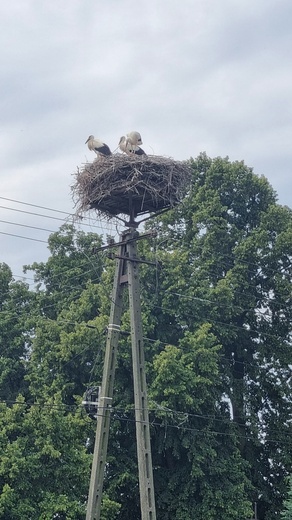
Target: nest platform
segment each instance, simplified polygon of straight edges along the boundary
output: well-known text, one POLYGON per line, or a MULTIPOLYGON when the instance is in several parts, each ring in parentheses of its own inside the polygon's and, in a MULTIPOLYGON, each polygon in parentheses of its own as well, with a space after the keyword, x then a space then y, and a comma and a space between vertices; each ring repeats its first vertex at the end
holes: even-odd
POLYGON ((191 176, 191 167, 187 161, 182 162, 159 156, 131 156, 124 154, 115 154, 107 157, 99 156, 91 163, 87 163, 77 171, 75 183, 72 187, 78 214, 90 209, 94 209, 99 213, 109 218, 121 215, 128 215, 132 223, 137 216, 147 213, 159 212, 163 210, 172 208, 180 202, 187 192, 190 186, 191 176))

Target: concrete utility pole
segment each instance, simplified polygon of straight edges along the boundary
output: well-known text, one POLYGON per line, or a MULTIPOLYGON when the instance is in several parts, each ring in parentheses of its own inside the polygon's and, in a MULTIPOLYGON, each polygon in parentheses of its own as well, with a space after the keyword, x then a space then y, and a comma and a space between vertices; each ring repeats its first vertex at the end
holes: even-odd
MULTIPOLYGON (((106 461, 110 421, 111 405, 113 394, 116 360, 122 310, 122 291, 123 287, 121 282, 123 274, 122 272, 123 262, 117 259, 113 287, 110 320, 106 345, 102 384, 100 394, 98 401, 97 423, 94 452, 92 466, 90 483, 87 507, 86 520, 100 520, 101 502, 104 472, 106 461)), ((120 246, 119 250, 120 256, 124 255, 124 246, 120 246)))
POLYGON ((127 262, 128 266, 128 280, 131 327, 132 354, 135 408, 136 432, 139 477, 140 501, 141 509, 141 520, 156 520, 154 488, 151 449, 148 407, 147 391, 142 329, 139 274, 138 269, 136 247, 136 242, 131 242, 128 246, 129 261, 127 262))
POLYGON ((116 360, 122 310, 122 294, 124 286, 128 283, 131 323, 132 355, 134 388, 137 449, 139 473, 139 480, 141 515, 141 520, 156 520, 152 462, 151 452, 145 365, 142 332, 140 293, 138 266, 141 261, 137 258, 136 247, 136 241, 139 236, 136 230, 128 229, 122 235, 116 262, 116 267, 113 288, 111 309, 106 348, 102 382, 98 408, 96 436, 87 508, 86 520, 100 520, 102 490, 108 443, 110 421, 111 405, 113 394, 116 360))

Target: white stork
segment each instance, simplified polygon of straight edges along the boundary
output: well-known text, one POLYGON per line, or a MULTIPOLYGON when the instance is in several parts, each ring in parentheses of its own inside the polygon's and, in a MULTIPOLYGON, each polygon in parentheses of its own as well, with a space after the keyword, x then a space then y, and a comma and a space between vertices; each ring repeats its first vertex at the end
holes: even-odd
POLYGON ((88 145, 89 150, 94 151, 97 155, 101 155, 106 156, 112 155, 111 151, 107 144, 104 143, 98 139, 95 139, 93 135, 90 135, 85 143, 85 144, 89 144, 88 145))
POLYGON ((122 136, 120 139, 119 143, 119 147, 122 152, 124 152, 129 155, 135 154, 136 155, 146 155, 144 151, 138 145, 134 145, 129 142, 125 136, 122 136))
POLYGON ((136 131, 133 131, 126 134, 126 144, 130 143, 131 145, 136 146, 143 144, 142 140, 141 135, 140 133, 136 131))

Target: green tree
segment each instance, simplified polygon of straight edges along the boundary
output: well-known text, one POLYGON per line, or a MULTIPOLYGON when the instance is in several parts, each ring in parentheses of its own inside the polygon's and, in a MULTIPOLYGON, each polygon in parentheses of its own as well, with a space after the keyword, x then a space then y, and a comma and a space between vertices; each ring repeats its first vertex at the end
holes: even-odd
POLYGON ((238 519, 248 518, 251 514, 251 507, 248 497, 249 483, 244 473, 245 465, 240 456, 235 430, 230 420, 230 412, 227 403, 222 401, 220 392, 219 367, 221 346, 216 343, 216 338, 210 331, 210 325, 204 324, 195 333, 187 332, 177 346, 169 345, 154 358, 154 378, 151 388, 151 396, 159 407, 156 413, 156 419, 161 418, 153 439, 153 451, 156 470, 156 483, 158 514, 167 520, 172 518, 190 520, 194 518, 217 519, 221 518, 238 519))
MULTIPOLYGON (((104 329, 109 320, 100 316, 100 298, 98 289, 103 270, 103 257, 94 253, 93 246, 99 246, 101 242, 99 235, 76 232, 71 226, 64 226, 49 238, 51 255, 46 263, 34 264, 25 268, 34 270, 38 287, 36 292, 29 294, 30 308, 20 299, 22 285, 12 282, 9 267, 3 268, 3 287, 5 282, 8 290, 2 294, 6 309, 10 309, 9 320, 15 327, 15 344, 25 347, 25 357, 21 349, 14 353, 13 362, 21 361, 21 376, 25 383, 25 396, 15 394, 16 401, 14 405, 3 403, 0 409, 1 452, 0 475, 0 517, 6 520, 68 519, 84 519, 90 475, 90 464, 94 435, 95 423, 87 417, 81 405, 81 398, 87 386, 100 370, 98 361, 104 341, 104 329), (25 318, 23 328, 16 328, 15 320, 18 310, 22 308, 25 318)), ((104 495, 103 518, 114 518, 119 509, 119 505, 104 495)), ((7 402, 7 391, 3 396, 7 402)))
MULTIPOLYGON (((277 520, 286 492, 285 478, 291 471, 291 448, 289 418, 291 411, 291 339, 289 335, 291 319, 291 211, 277 204, 276 195, 266 179, 258 177, 242 162, 231 163, 228 159, 211 159, 203 154, 191 162, 193 170, 193 186, 182 205, 151 223, 159 235, 150 242, 139 242, 140 254, 157 261, 157 268, 141 265, 143 329, 150 401, 150 414, 157 515, 165 520, 242 520, 251 516, 251 504, 257 500, 259 520, 277 520)), ((29 303, 26 329, 19 325, 14 335, 16 343, 25 330, 29 334, 14 358, 25 355, 21 380, 25 382, 25 395, 17 397, 18 405, 1 407, 0 518, 14 519, 23 518, 83 518, 89 479, 89 467, 94 444, 95 423, 82 413, 80 402, 85 388, 101 381, 106 328, 108 323, 114 265, 102 253, 94 254, 92 244, 101 245, 101 236, 75 232, 71 226, 64 226, 49 239, 50 257, 46 263, 37 263, 26 267, 35 271, 38 290, 22 300, 29 303)), ((120 338, 108 457, 104 486, 104 519, 137 520, 140 514, 136 449, 129 315, 125 293, 125 311, 122 318, 122 334, 120 338)), ((15 299, 21 310, 21 297, 15 299)))
POLYGON ((43 404, 36 402, 32 405, 27 404, 20 395, 12 408, 2 404, 0 408, 1 453, 0 472, 0 518, 7 520, 33 520, 59 518, 79 520, 83 519, 84 515, 89 469, 89 457, 86 450, 87 432, 86 426, 80 415, 71 413, 57 396, 43 404))
POLYGON ((158 282, 159 290, 150 294, 150 304, 155 311, 156 321, 155 338, 162 331, 164 341, 177 344, 186 331, 194 332, 207 321, 211 324, 211 330, 221 347, 220 370, 221 396, 231 403, 232 421, 237 433, 242 461, 247 461, 246 474, 254 487, 249 496, 252 502, 257 501, 259 519, 274 519, 280 511, 285 489, 284 479, 291 466, 291 450, 289 418, 291 411, 291 339, 289 335, 291 319, 291 257, 292 249, 291 210, 277 204, 275 193, 265 178, 256 176, 243 162, 232 163, 227 159, 219 158, 212 160, 203 154, 191 162, 193 170, 193 184, 191 192, 182 205, 156 222, 158 236, 155 251, 161 265, 158 282))
POLYGON ((38 289, 35 295, 35 313, 31 315, 30 325, 33 332, 33 338, 28 370, 27 379, 31 393, 34 397, 43 398, 51 397, 57 392, 61 392, 64 402, 68 404, 75 403, 73 395, 82 395, 85 389, 86 384, 92 377, 91 373, 96 359, 96 352, 100 352, 101 346, 104 342, 103 333, 107 322, 100 314, 100 303, 99 289, 103 271, 103 255, 95 255, 94 248, 101 245, 101 237, 92 233, 76 232, 72 226, 66 225, 61 227, 60 231, 51 235, 49 239, 49 247, 51 254, 46 263, 35 263, 30 266, 26 266, 26 270, 33 270, 38 289))
POLYGON ((29 334, 26 327, 26 319, 27 315, 30 311, 32 298, 26 284, 22 282, 17 282, 13 279, 11 269, 5 264, 0 264, 0 310, 1 314, 0 327, 0 400, 8 400, 13 401, 20 391, 25 391, 26 385, 24 379, 26 368, 26 360, 28 355, 29 339, 29 334))
POLYGON ((100 246, 102 240, 100 236, 94 233, 86 233, 82 231, 76 231, 73 225, 64 224, 58 232, 51 234, 48 240, 48 246, 50 253, 47 262, 35 263, 24 267, 25 272, 30 270, 34 271, 34 275, 35 281, 38 285, 37 299, 38 305, 38 309, 42 311, 42 315, 53 319, 68 305, 79 297, 87 282, 99 283, 103 267, 103 255, 94 253, 94 248, 100 246))
POLYGON ((288 497, 284 502, 284 509, 281 514, 281 516, 282 520, 291 520, 292 518, 292 479, 290 476, 289 481, 288 497))

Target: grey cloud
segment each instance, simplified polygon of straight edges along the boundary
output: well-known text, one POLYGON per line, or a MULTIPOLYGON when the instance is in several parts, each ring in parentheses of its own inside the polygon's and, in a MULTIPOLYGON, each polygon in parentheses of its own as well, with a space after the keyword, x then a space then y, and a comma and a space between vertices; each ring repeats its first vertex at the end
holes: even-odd
POLYGON ((2 187, 8 196, 55 207, 72 208, 70 189, 72 174, 81 163, 91 156, 84 143, 89 134, 93 133, 114 148, 123 133, 135 129, 141 131, 146 150, 180 159, 195 156, 204 149, 210 156, 229 155, 232 160, 242 159, 258 173, 265 174, 279 193, 281 202, 291 204, 291 154, 292 76, 289 66, 292 38, 290 27, 292 5, 290 1, 258 0, 225 0, 218 2, 211 0, 187 0, 183 2, 155 0, 140 2, 108 0, 97 5, 96 0, 73 0, 65 5, 54 0, 46 4, 29 0, 9 5, 2 3, 0 7, 2 26, 0 37, 0 159, 2 187), (54 196, 58 184, 58 196, 54 196))

